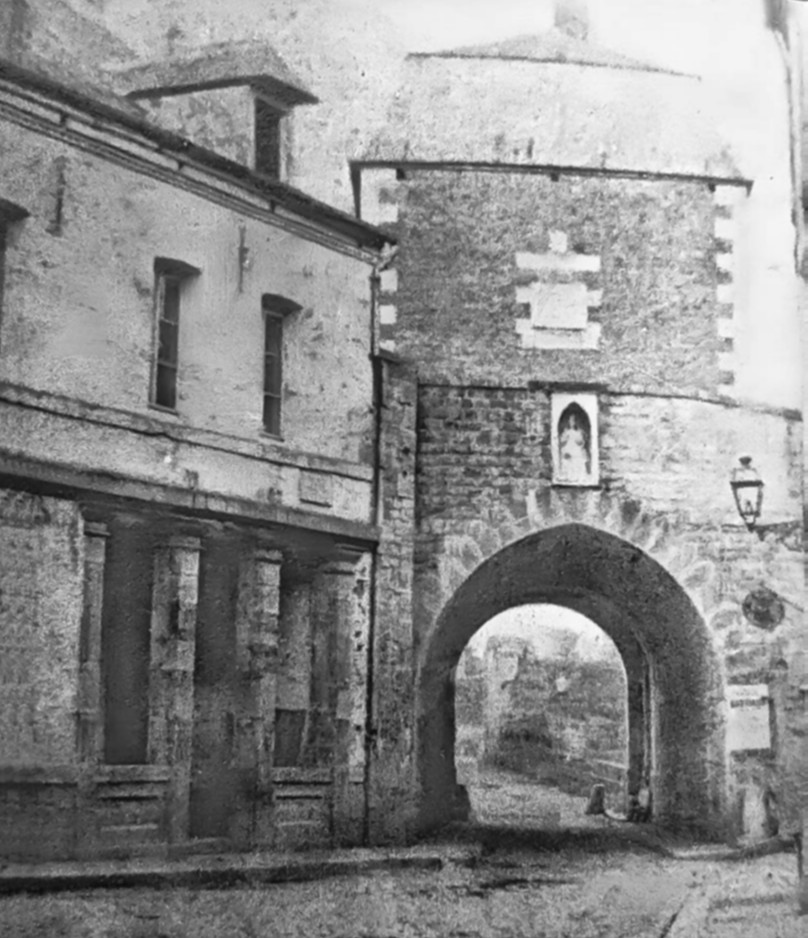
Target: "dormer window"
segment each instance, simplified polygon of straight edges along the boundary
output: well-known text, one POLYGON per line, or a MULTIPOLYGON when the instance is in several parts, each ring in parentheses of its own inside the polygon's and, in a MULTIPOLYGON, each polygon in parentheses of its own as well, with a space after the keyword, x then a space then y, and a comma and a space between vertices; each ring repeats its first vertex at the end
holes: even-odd
POLYGON ((255 97, 255 142, 254 167, 257 172, 275 179, 281 179, 283 175, 283 123, 285 112, 274 106, 259 95, 255 97))
POLYGON ((143 107, 150 109, 150 117, 159 124, 260 174, 278 180, 283 179, 286 171, 284 147, 286 134, 285 125, 293 109, 300 105, 316 103, 318 99, 311 93, 271 46, 262 41, 248 40, 210 44, 184 56, 126 67, 116 71, 118 86, 143 107))

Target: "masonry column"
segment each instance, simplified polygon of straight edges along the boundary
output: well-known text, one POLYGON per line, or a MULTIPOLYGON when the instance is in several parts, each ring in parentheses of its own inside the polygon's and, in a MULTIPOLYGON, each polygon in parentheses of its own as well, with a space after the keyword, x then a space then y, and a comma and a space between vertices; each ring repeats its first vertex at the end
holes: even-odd
POLYGON ((84 545, 83 607, 79 639, 79 666, 77 690, 76 729, 77 754, 80 770, 75 834, 78 847, 92 843, 97 834, 97 826, 94 822, 93 803, 96 768, 103 758, 103 744, 104 716, 102 707, 101 656, 103 602, 107 539, 110 534, 105 524, 85 520, 83 533, 84 545))
POLYGON ((321 570, 320 583, 329 599, 328 605, 332 618, 330 625, 336 636, 335 661, 336 716, 333 770, 333 834, 335 843, 341 845, 356 845, 363 842, 365 835, 365 742, 367 710, 369 618, 369 586, 370 556, 347 548, 341 548, 337 557, 321 570))
POLYGON ((619 648, 625 670, 627 683, 628 751, 626 795, 626 807, 629 812, 638 808, 641 791, 648 783, 650 753, 647 747, 648 738, 647 715, 647 664, 639 647, 630 647, 622 644, 619 648))
POLYGON ((272 842, 274 831, 272 773, 274 742, 274 727, 277 674, 281 565, 283 555, 277 550, 258 548, 243 568, 239 588, 239 597, 236 627, 237 665, 241 678, 239 712, 236 722, 235 753, 242 787, 237 797, 232 831, 235 841, 243 845, 266 844, 272 842))
POLYGON ((79 762, 93 766, 101 760, 103 745, 103 726, 101 672, 101 654, 104 577, 107 539, 109 535, 106 525, 96 522, 84 521, 84 568, 83 611, 80 629, 79 664, 77 699, 77 745, 79 762))
POLYGON ((171 773, 167 802, 167 830, 170 843, 185 840, 188 835, 188 826, 193 726, 193 679, 198 592, 200 540, 192 537, 171 537, 166 546, 158 549, 155 556, 151 619, 148 758, 150 763, 169 765, 171 773))

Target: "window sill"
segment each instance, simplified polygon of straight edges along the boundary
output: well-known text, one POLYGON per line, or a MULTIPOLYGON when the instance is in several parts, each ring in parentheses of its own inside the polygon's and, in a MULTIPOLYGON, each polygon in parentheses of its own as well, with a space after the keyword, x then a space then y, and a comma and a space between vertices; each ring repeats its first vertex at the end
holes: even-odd
POLYGON ((559 481, 553 481, 551 485, 553 489, 564 489, 575 490, 579 489, 590 490, 602 490, 604 487, 602 482, 595 482, 579 483, 559 481))
POLYGON ((258 431, 260 437, 268 441, 280 443, 284 442, 283 436, 272 433, 262 428, 258 431))
POLYGON ((303 768, 291 766, 287 767, 276 767, 272 768, 272 779, 274 783, 301 784, 330 784, 334 773, 328 768, 303 768))
POLYGON ((95 771, 94 777, 96 782, 107 783, 153 783, 168 782, 170 778, 170 769, 166 765, 148 764, 100 764, 95 771))
POLYGON ((156 411, 162 414, 177 417, 181 416, 176 408, 171 408, 151 402, 148 402, 148 409, 156 411))

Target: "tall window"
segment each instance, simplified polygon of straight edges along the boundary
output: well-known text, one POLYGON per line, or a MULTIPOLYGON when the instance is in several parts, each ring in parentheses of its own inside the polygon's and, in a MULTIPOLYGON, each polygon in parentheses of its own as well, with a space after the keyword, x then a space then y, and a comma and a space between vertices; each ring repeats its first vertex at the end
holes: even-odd
POLYGON ((176 411, 179 355, 180 310, 183 280, 200 273, 197 269, 178 261, 159 258, 155 261, 155 291, 156 317, 154 358, 151 397, 151 403, 159 407, 176 411))
POLYGON ((5 279, 6 248, 9 232, 13 224, 25 218, 29 213, 20 206, 0 198, 0 317, 2 316, 5 279))
POLYGON ((273 294, 265 294, 262 301, 264 320, 264 371, 263 394, 263 427, 266 432, 276 436, 281 436, 284 319, 288 314, 298 311, 301 307, 289 299, 273 294))

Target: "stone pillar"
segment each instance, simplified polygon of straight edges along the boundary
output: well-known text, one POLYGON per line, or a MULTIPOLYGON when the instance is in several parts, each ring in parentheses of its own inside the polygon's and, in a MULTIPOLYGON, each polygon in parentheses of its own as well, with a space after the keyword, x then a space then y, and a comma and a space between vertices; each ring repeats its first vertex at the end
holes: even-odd
POLYGON ((333 766, 333 831, 335 843, 341 845, 358 845, 365 839, 365 780, 369 621, 369 557, 345 548, 322 570, 319 580, 322 588, 331 599, 330 606, 334 619, 331 625, 336 634, 335 682, 336 686, 336 733, 333 766))
POLYGON ((172 536, 167 545, 158 549, 155 556, 151 619, 148 758, 150 763, 169 765, 171 773, 167 802, 167 827, 169 842, 187 840, 188 829, 194 705, 193 690, 200 542, 198 538, 172 536))
POLYGON ((638 796, 643 786, 646 772, 646 760, 645 689, 643 677, 627 673, 628 745, 627 787, 626 792, 629 805, 632 798, 638 796))
POLYGON ((626 791, 628 811, 637 804, 636 800, 644 787, 649 784, 650 772, 650 742, 648 722, 648 666, 642 651, 637 644, 621 642, 619 648, 626 674, 627 686, 628 746, 627 780, 626 791))
POLYGON ((233 840, 242 845, 270 844, 273 837, 272 768, 273 760, 275 700, 276 696, 280 586, 282 554, 278 551, 258 547, 243 568, 240 580, 236 630, 237 652, 237 668, 241 679, 239 713, 236 722, 235 754, 241 785, 236 801, 232 832, 233 840))
POLYGON ((84 521, 84 568, 83 611, 80 629, 79 664, 77 699, 77 747, 79 762, 93 766, 101 760, 103 748, 103 726, 101 668, 102 623, 106 542, 109 535, 107 527, 101 523, 84 521))

